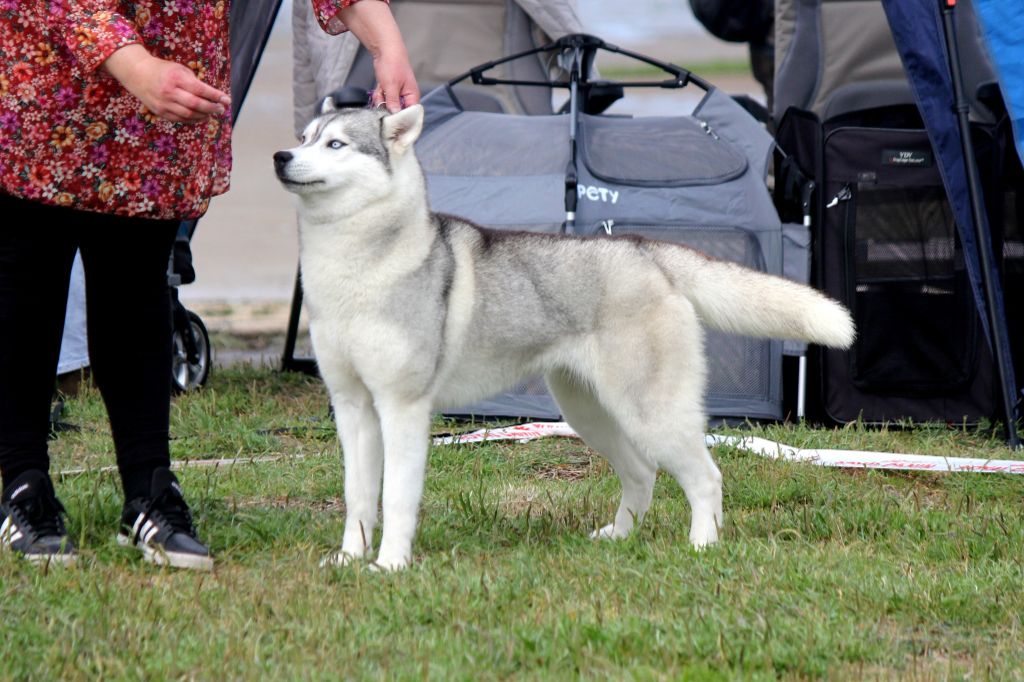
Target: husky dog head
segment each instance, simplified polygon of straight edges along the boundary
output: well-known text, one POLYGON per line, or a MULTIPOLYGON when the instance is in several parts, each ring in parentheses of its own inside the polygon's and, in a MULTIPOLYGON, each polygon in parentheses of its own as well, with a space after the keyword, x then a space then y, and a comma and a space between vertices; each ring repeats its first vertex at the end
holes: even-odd
POLYGON ((422 130, 424 109, 418 104, 391 115, 382 110, 337 109, 329 96, 323 102, 320 115, 305 128, 300 146, 273 154, 275 171, 282 184, 287 190, 304 197, 325 193, 336 195, 341 192, 346 200, 364 203, 389 194, 396 173, 409 162, 416 163, 410 150, 422 130))

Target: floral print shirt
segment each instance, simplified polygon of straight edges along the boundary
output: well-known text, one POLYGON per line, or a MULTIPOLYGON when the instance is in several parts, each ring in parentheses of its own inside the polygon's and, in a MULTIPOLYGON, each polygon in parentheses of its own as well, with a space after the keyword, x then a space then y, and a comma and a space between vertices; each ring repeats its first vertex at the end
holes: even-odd
MULTIPOLYGON (((187 65, 201 80, 225 92, 230 84, 228 33, 229 0, 145 0, 137 2, 110 0, 0 0, 0 191, 23 198, 84 210, 160 219, 189 219, 205 213, 211 197, 228 190, 231 159, 229 113, 194 124, 176 124, 156 117, 99 66, 115 51, 129 44, 142 43, 153 56, 187 65)), ((346 30, 336 13, 358 0, 311 0, 324 29, 336 34, 346 30)))
MULTIPOLYGON (((315 15, 320 25, 324 31, 332 35, 339 35, 347 30, 339 15, 339 10, 349 6, 360 0, 311 0, 315 15)), ((385 2, 389 4, 390 0, 383 0, 385 2)))

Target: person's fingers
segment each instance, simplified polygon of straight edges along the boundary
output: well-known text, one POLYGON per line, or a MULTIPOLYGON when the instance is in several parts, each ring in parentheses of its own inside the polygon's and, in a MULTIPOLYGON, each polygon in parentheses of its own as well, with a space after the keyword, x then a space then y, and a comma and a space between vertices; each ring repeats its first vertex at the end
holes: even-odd
POLYGON ((393 79, 380 85, 371 93, 370 102, 371 106, 377 106, 384 105, 389 113, 395 113, 406 107, 411 106, 420 102, 420 92, 414 79, 410 76, 406 79, 393 79))
POLYGON ((198 97, 226 108, 230 106, 230 98, 227 94, 191 75, 191 77, 185 80, 182 84, 183 89, 198 97))
POLYGON ((371 93, 370 98, 370 105, 373 107, 377 107, 381 106, 384 102, 381 86, 377 86, 371 93))
POLYGON ((199 97, 183 89, 177 91, 174 98, 174 102, 186 108, 191 112, 203 118, 210 116, 219 116, 225 113, 226 109, 222 104, 199 97))
POLYGON ((396 113, 402 109, 400 97, 400 87, 395 83, 387 85, 382 84, 382 97, 385 107, 389 113, 396 113))
POLYGON ((174 123, 194 123, 207 117, 204 115, 196 118, 194 113, 186 107, 173 102, 166 105, 158 115, 167 120, 174 123))
POLYGON ((408 107, 420 103, 420 92, 416 84, 407 82, 402 90, 401 101, 403 107, 408 107))
POLYGON ((191 110, 185 106, 171 102, 172 103, 156 104, 147 107, 152 113, 161 118, 174 123, 197 123, 209 119, 209 115, 191 110))

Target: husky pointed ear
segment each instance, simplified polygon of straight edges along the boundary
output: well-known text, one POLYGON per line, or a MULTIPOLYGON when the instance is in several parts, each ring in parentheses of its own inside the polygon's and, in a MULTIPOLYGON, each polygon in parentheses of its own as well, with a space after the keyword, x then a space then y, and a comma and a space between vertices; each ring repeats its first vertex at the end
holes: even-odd
POLYGON ((418 138, 422 130, 424 118, 424 111, 422 105, 416 104, 394 114, 388 115, 382 119, 382 136, 386 146, 391 149, 397 154, 401 155, 411 147, 418 138))
POLYGON ((329 96, 325 97, 321 104, 320 109, 320 116, 337 110, 338 108, 334 100, 333 96, 329 96))

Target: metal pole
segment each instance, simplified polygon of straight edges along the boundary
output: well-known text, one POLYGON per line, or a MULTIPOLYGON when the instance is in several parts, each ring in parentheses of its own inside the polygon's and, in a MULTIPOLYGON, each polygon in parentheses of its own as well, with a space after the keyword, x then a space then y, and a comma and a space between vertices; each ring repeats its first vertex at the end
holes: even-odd
MULTIPOLYGON (((797 414, 798 421, 802 421, 806 415, 807 376, 808 358, 809 347, 805 347, 803 352, 799 357, 798 363, 797 414)), ((812 213, 812 201, 816 187, 816 182, 807 180, 801 189, 801 206, 803 213, 803 225, 810 235, 813 226, 812 213)))
POLYGON ((577 189, 578 185, 577 150, 576 141, 579 106, 578 101, 578 85, 580 77, 581 61, 581 49, 577 44, 574 48, 572 67, 570 73, 570 110, 569 133, 570 155, 566 170, 565 189, 565 201, 566 217, 564 230, 565 234, 574 234, 576 213, 578 201, 577 189))
POLYGON ((961 140, 961 145, 968 181, 968 191, 977 238, 988 317, 992 338, 992 347, 997 365, 1004 408, 1008 442, 1011 448, 1020 448, 1020 443, 1016 428, 1016 399, 1011 388, 1014 378, 1007 375, 1007 350, 1003 344, 1003 336, 997 332, 998 319, 995 304, 995 291, 990 276, 993 256, 991 238, 984 210, 984 203, 980 187, 980 180, 971 140, 969 120, 969 104, 965 97, 955 27, 955 12, 956 0, 939 0, 947 46, 947 53, 955 100, 955 108, 961 140))

